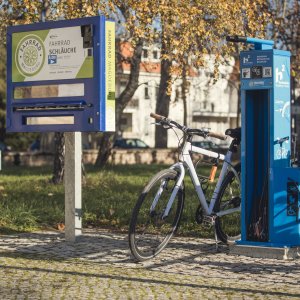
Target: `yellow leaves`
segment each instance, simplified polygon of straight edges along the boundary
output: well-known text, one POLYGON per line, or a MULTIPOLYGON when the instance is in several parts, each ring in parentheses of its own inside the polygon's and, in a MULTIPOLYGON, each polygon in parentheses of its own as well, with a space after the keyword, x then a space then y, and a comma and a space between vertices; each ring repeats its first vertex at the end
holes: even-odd
POLYGON ((58 223, 57 222, 56 227, 59 231, 64 231, 65 227, 65 224, 63 223, 58 223))
MULTIPOLYGON (((51 13, 50 18, 55 19, 62 17, 66 19, 97 15, 99 10, 107 16, 119 16, 121 11, 125 13, 119 22, 126 27, 128 36, 134 41, 142 38, 150 44, 159 41, 168 45, 167 50, 162 57, 173 61, 180 66, 186 57, 190 57, 192 65, 199 66, 204 64, 204 54, 216 54, 216 61, 221 60, 223 55, 232 50, 224 41, 225 36, 229 34, 254 35, 264 35, 264 31, 269 15, 266 9, 266 0, 220 0, 216 1, 208 0, 195 1, 185 0, 145 0, 141 1, 131 0, 49 0, 51 13)), ((30 23, 38 20, 43 1, 39 0, 24 0, 22 1, 9 1, 12 13, 9 21, 2 23, 9 24, 15 22, 30 23), (24 12, 24 19, 20 21, 15 21, 20 12, 24 12)))

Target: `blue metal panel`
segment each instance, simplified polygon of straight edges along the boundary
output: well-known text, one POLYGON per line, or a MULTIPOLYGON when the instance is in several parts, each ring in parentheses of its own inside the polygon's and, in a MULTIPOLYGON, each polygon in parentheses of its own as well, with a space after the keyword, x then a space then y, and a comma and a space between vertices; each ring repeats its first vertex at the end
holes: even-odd
POLYGON ((10 130, 7 129, 12 127, 11 114, 12 109, 11 108, 11 104, 13 97, 13 92, 12 83, 10 79, 11 77, 12 79, 12 69, 11 67, 12 63, 11 52, 12 54, 11 34, 9 34, 9 32, 10 28, 8 26, 7 31, 8 31, 7 36, 7 60, 6 64, 7 68, 7 89, 6 96, 7 94, 6 113, 6 130, 8 131, 10 130))
MULTIPOLYGON (((100 104, 100 109, 103 113, 101 114, 99 127, 101 131, 105 131, 105 123, 106 115, 105 117, 106 108, 105 110, 106 101, 102 101, 100 104)), ((105 99, 106 92, 105 87, 105 78, 106 77, 102 76, 99 83, 100 88, 99 92, 100 94, 99 96, 104 99, 105 99)), ((101 55, 100 58, 99 69, 99 73, 102 74, 106 74, 105 65, 105 55, 101 55)), ((104 22, 100 28, 100 33, 99 31, 100 38, 105 36, 105 24, 104 22)), ((103 43, 100 43, 100 51, 101 53, 105 53, 105 42, 101 42, 103 43)))
POLYGON ((8 27, 7 40, 7 132, 45 132, 58 131, 62 132, 73 131, 91 132, 100 131, 106 131, 105 122, 106 118, 105 111, 106 96, 105 73, 105 19, 104 16, 94 17, 70 20, 56 21, 8 27), (63 28, 69 28, 75 26, 82 26, 85 25, 93 25, 93 62, 94 74, 91 78, 57 79, 37 81, 12 82, 12 66, 13 62, 12 53, 12 37, 14 33, 18 33, 63 28), (30 98, 14 99, 14 89, 17 87, 34 87, 44 85, 60 85, 62 84, 84 84, 84 96, 71 96, 40 98, 30 98), (32 117, 44 117, 47 116, 74 116, 74 124, 67 124, 61 125, 57 124, 45 125, 26 125, 25 118, 32 117), (67 105, 72 106, 75 102, 80 103, 84 103, 83 107, 68 110, 67 105), (17 109, 15 108, 28 107, 38 106, 37 110, 27 109, 17 109), (49 109, 49 103, 57 106, 57 110, 49 109))
POLYGON ((260 51, 245 51, 241 52, 240 56, 241 74, 241 90, 248 90, 267 89, 273 87, 273 50, 262 50, 260 51))
POLYGON ((242 199, 241 206, 241 239, 242 241, 246 241, 247 223, 246 218, 247 220, 247 209, 246 204, 247 204, 245 200, 246 198, 246 192, 245 194, 246 188, 246 176, 243 176, 243 174, 246 174, 246 155, 249 153, 246 150, 245 135, 246 137, 246 117, 245 119, 246 111, 246 102, 245 91, 241 89, 241 116, 242 114, 241 123, 241 137, 242 135, 241 144, 241 175, 242 173, 241 180, 242 199))
POLYGON ((256 38, 252 38, 248 37, 246 39, 246 43, 253 44, 256 46, 255 50, 263 50, 272 49, 274 45, 274 41, 272 40, 265 40, 256 38))
POLYGON ((298 197, 299 193, 299 189, 300 169, 296 168, 279 168, 274 170, 271 188, 272 190, 270 205, 270 241, 277 244, 283 243, 287 245, 300 245, 300 226, 298 213, 299 201, 298 197), (294 195, 297 197, 290 197, 294 195))
POLYGON ((271 124, 273 124, 274 128, 270 137, 271 139, 270 143, 274 151, 273 155, 271 157, 271 167, 289 167, 290 165, 291 138, 290 101, 290 57, 286 55, 281 56, 277 51, 278 54, 274 55, 274 63, 273 67, 274 71, 273 81, 274 89, 274 101, 272 101, 272 108, 273 114, 271 124), (287 140, 281 143, 283 138, 288 138, 287 140))

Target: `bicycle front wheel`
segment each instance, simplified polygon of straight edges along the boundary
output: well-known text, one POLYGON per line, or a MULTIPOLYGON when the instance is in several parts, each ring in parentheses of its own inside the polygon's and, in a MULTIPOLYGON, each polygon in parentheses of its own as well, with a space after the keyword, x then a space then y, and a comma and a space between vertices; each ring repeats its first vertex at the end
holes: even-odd
POLYGON ((241 227, 241 219, 240 217, 241 213, 240 209, 241 205, 241 195, 240 176, 241 168, 239 163, 235 168, 236 173, 231 171, 227 174, 221 186, 220 191, 218 197, 216 201, 216 205, 215 212, 227 212, 225 211, 233 208, 234 212, 217 217, 215 223, 216 233, 219 239, 223 242, 227 244, 233 244, 236 240, 240 239, 241 227))
POLYGON ((129 244, 132 255, 139 261, 146 260, 152 258, 162 251, 178 228, 183 208, 184 198, 184 189, 183 184, 179 189, 168 215, 163 217, 165 210, 177 180, 178 172, 170 169, 166 169, 156 174, 146 186, 140 196, 133 210, 129 231, 129 244))

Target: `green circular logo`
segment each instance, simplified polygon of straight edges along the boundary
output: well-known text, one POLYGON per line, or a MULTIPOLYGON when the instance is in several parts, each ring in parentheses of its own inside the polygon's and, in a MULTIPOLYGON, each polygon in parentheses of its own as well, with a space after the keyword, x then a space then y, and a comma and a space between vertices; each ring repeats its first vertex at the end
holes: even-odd
POLYGON ((18 70, 25 77, 37 75, 36 74, 40 71, 44 64, 45 60, 45 51, 43 41, 36 35, 31 34, 24 37, 19 43, 16 50, 15 59, 18 70))

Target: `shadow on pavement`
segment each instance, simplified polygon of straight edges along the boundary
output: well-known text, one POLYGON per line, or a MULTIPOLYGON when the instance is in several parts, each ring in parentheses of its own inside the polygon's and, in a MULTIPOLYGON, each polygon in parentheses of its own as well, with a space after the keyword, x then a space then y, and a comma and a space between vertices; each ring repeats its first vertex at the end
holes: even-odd
POLYGON ((76 243, 71 243, 65 242, 63 233, 49 232, 29 233, 14 235, 0 236, 0 256, 28 257, 31 259, 63 260, 76 259, 87 261, 91 263, 112 265, 122 268, 141 268, 150 271, 159 271, 169 273, 202 275, 203 271, 208 272, 208 276, 216 279, 221 278, 225 278, 234 274, 243 275, 247 277, 247 274, 264 276, 275 274, 279 277, 284 278, 291 273, 295 274, 299 273, 296 277, 300 277, 300 268, 297 261, 279 261, 267 259, 258 259, 228 255, 228 250, 226 246, 221 247, 217 250, 213 240, 177 237, 170 241, 167 248, 158 256, 154 259, 141 263, 135 263, 130 255, 127 238, 126 234, 115 233, 102 230, 98 231, 93 230, 85 232, 76 243))
POLYGON ((15 270, 24 272, 29 271, 43 273, 47 274, 52 273, 71 276, 77 276, 91 278, 111 279, 116 281, 129 282, 135 282, 143 284, 160 285, 164 285, 170 287, 174 286, 175 287, 193 288, 200 289, 206 289, 210 291, 223 291, 235 293, 243 293, 252 295, 257 294, 264 296, 300 298, 300 293, 291 293, 283 291, 269 290, 263 290, 255 288, 245 288, 241 287, 225 286, 221 286, 211 283, 213 284, 194 283, 174 280, 160 279, 141 277, 140 276, 136 277, 125 275, 127 276, 106 274, 92 273, 75 271, 59 270, 55 270, 48 268, 30 267, 8 266, 2 266, 0 267, 7 270, 15 270))

